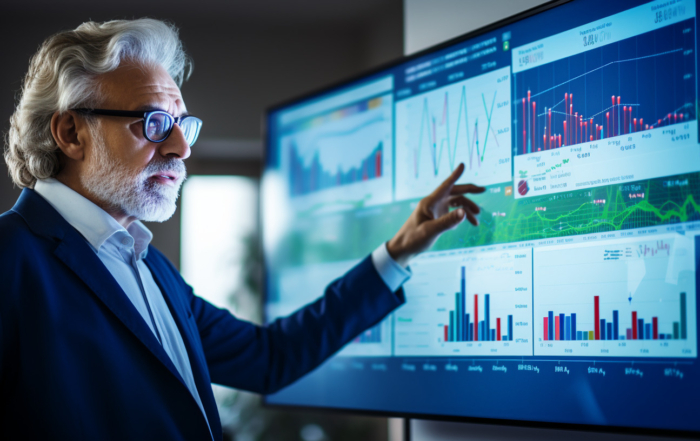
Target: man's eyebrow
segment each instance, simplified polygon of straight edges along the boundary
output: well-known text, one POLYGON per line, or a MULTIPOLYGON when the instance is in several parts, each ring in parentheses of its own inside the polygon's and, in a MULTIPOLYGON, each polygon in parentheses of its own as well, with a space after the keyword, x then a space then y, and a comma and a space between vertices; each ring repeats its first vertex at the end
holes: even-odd
MULTIPOLYGON (((145 112, 154 111, 158 110, 168 112, 162 108, 158 106, 152 105, 144 105, 137 108, 136 111, 140 111, 145 112)), ((185 117, 191 115, 187 112, 185 112, 179 115, 172 115, 174 116, 185 117)))

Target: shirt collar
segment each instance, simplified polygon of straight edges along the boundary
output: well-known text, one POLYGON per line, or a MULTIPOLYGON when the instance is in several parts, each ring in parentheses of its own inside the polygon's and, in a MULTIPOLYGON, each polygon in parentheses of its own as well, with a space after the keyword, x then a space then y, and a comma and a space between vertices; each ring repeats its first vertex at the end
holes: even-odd
POLYGON ((127 235, 133 238, 134 249, 137 256, 144 259, 147 253, 147 249, 153 237, 151 231, 139 221, 134 222, 125 230, 114 218, 98 206, 59 181, 52 178, 37 181, 34 190, 41 196, 73 227, 84 236, 97 253, 107 240, 114 236, 122 236, 127 235))

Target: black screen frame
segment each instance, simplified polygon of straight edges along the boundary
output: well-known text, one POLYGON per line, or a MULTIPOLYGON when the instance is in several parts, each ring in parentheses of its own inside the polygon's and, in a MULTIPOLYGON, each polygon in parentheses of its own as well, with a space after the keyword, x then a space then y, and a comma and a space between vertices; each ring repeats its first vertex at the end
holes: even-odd
MULTIPOLYGON (((656 429, 622 426, 612 426, 504 419, 400 412, 370 410, 353 408, 299 405, 271 403, 263 396, 263 407, 269 409, 319 412, 331 414, 345 414, 374 417, 418 419, 439 421, 532 428, 543 428, 604 433, 645 435, 700 439, 700 432, 663 429, 656 429)), ((425 49, 410 55, 402 57, 330 84, 267 107, 262 115, 261 132, 263 139, 263 153, 261 169, 261 176, 263 176, 267 167, 267 156, 271 145, 269 137, 268 124, 269 118, 272 113, 331 92, 411 61, 477 37, 484 34, 568 3, 586 0, 551 0, 545 3, 425 49)), ((268 274, 262 237, 261 233, 260 238, 260 247, 263 253, 263 294, 262 298, 264 323, 267 323, 268 318, 264 307, 268 299, 267 278, 268 274)))

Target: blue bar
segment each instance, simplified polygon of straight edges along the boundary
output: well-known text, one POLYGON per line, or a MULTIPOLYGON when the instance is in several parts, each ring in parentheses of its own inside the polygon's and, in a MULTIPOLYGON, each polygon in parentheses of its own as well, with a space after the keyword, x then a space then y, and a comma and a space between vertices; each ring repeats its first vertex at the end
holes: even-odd
MULTIPOLYGON (((461 317, 464 317, 466 310, 466 285, 465 272, 465 268, 463 265, 461 268, 461 286, 460 284, 461 292, 461 312, 460 310, 461 317)), ((467 340, 466 335, 466 326, 468 325, 468 321, 465 321, 462 325, 460 335, 462 336, 462 340, 465 341, 467 340)))
POLYGON ((583 339, 582 332, 583 331, 577 331, 576 334, 576 340, 581 340, 583 339))
POLYGON ((470 314, 466 314, 464 324, 465 322, 464 335, 464 341, 471 341, 470 336, 469 330, 470 326, 470 314))
POLYGON ((605 319, 600 319, 600 339, 602 340, 606 340, 606 323, 605 319))
POLYGON ((473 329, 474 329, 473 323, 468 322, 468 341, 474 341, 473 329))
POLYGON ((495 329, 491 329, 490 336, 490 340, 492 341, 496 341, 496 331, 495 329))
POLYGON ((459 313, 460 309, 460 298, 459 293, 455 293, 455 324, 454 329, 451 329, 453 337, 452 338, 453 341, 459 341, 460 320, 461 314, 459 313))
POLYGON ((571 331, 572 339, 575 340, 581 340, 580 334, 577 330, 576 325, 576 314, 572 312, 571 317, 571 331))
POLYGON ((582 333, 583 339, 584 340, 588 340, 589 333, 585 331, 582 333))
POLYGON ((653 339, 652 329, 651 326, 653 325, 649 324, 645 324, 645 339, 653 339))
POLYGON ((483 341, 483 330, 484 324, 483 320, 479 322, 478 331, 478 339, 479 341, 483 341))
POLYGON ((450 311, 449 316, 449 326, 448 341, 453 341, 453 337, 454 333, 453 331, 454 327, 454 311, 450 311))
POLYGON ((619 340, 619 327, 618 316, 618 312, 617 310, 613 310, 613 331, 612 329, 613 335, 613 339, 617 340, 618 338, 619 340))
POLYGON ((509 341, 513 341, 513 315, 508 315, 508 339, 509 341))
POLYGON ((659 334, 659 339, 665 339, 665 334, 659 334))
POLYGON ((485 333, 485 340, 487 341, 491 340, 490 335, 490 296, 489 294, 485 294, 485 315, 484 319, 485 333))
POLYGON ((566 341, 572 340, 571 335, 571 317, 566 315, 565 320, 565 336, 564 340, 568 340, 566 341))
POLYGON ((616 339, 613 335, 613 323, 607 323, 607 329, 606 334, 607 340, 612 340, 616 339))
POLYGON ((644 330, 644 320, 642 319, 638 319, 638 339, 641 340, 645 339, 644 330))
POLYGON ((548 316, 548 326, 549 328, 548 333, 549 331, 548 340, 553 342, 554 338, 554 322, 553 311, 549 311, 548 316))
POLYGON ((562 341, 566 340, 565 335, 565 314, 559 314, 560 338, 562 341))

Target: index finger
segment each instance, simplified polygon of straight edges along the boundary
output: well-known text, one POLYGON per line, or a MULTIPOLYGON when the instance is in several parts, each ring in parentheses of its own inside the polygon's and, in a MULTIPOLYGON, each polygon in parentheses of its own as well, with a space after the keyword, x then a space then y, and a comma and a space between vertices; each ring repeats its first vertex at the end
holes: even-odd
POLYGON ((434 191, 429 197, 432 200, 440 199, 448 195, 452 189, 455 183, 461 176, 464 170, 464 164, 460 163, 446 180, 441 183, 434 191))
POLYGON ((478 194, 483 193, 487 188, 479 186, 472 184, 462 184, 451 187, 453 188, 450 191, 450 195, 456 195, 468 193, 474 194, 478 194))

